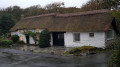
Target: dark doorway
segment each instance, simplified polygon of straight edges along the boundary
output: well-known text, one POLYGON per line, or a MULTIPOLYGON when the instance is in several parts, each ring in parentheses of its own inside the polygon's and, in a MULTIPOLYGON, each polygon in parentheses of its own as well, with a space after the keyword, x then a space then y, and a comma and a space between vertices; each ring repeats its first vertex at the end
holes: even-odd
POLYGON ((29 36, 26 36, 26 43, 29 44, 29 36))
POLYGON ((64 46, 64 32, 55 32, 51 33, 53 34, 53 45, 56 46, 64 46))

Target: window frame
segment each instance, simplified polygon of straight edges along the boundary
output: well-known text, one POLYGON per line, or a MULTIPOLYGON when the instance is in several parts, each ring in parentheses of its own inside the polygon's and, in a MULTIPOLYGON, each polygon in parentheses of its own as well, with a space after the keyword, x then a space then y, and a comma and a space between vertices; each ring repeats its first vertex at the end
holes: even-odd
POLYGON ((80 40, 80 33, 73 33, 73 41, 76 42, 80 42, 81 38, 80 40), (79 37, 77 40, 76 37, 79 37))
POLYGON ((114 33, 112 29, 110 29, 106 31, 106 39, 109 40, 113 39, 114 35, 114 33), (112 36, 108 37, 110 35, 108 35, 110 30, 111 34, 111 35, 112 36))
POLYGON ((60 33, 58 35, 58 39, 64 39, 64 34, 60 33))
POLYGON ((93 33, 89 33, 89 37, 94 37, 96 35, 93 33))

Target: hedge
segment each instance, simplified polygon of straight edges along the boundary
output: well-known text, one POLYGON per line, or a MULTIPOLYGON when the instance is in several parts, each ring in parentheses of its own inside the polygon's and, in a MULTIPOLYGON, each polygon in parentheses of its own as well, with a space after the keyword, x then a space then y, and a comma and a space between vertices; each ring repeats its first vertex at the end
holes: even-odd
POLYGON ((13 41, 9 40, 4 40, 0 41, 0 46, 5 47, 7 47, 13 44, 13 41))

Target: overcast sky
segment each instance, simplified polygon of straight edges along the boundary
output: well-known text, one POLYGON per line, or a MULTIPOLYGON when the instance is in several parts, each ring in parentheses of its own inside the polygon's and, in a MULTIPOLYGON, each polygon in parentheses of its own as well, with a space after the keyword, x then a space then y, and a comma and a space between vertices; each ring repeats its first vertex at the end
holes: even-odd
POLYGON ((26 8, 34 5, 38 5, 38 4, 42 6, 42 7, 46 5, 47 4, 55 2, 64 2, 66 7, 74 7, 72 6, 76 7, 80 7, 85 3, 90 0, 1 0, 0 3, 0 8, 6 8, 7 7, 16 5, 21 7, 22 8, 26 8))

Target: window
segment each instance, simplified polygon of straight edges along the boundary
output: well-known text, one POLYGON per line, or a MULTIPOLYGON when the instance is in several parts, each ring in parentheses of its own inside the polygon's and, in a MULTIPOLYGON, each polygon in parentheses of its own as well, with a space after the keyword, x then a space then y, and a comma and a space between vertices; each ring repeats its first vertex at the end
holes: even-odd
POLYGON ((36 32, 39 32, 39 29, 37 27, 36 32))
POLYGON ((23 30, 19 30, 20 34, 24 33, 23 32, 23 30))
POLYGON ((113 34, 112 30, 108 30, 107 33, 107 39, 113 38, 113 34))
POLYGON ((63 39, 64 38, 64 34, 58 34, 58 39, 63 39))
POLYGON ((80 33, 74 33, 74 41, 80 41, 80 33))
POLYGON ((22 41, 23 40, 23 36, 20 36, 20 40, 22 41))
POLYGON ((94 37, 94 33, 89 33, 89 37, 94 37))

